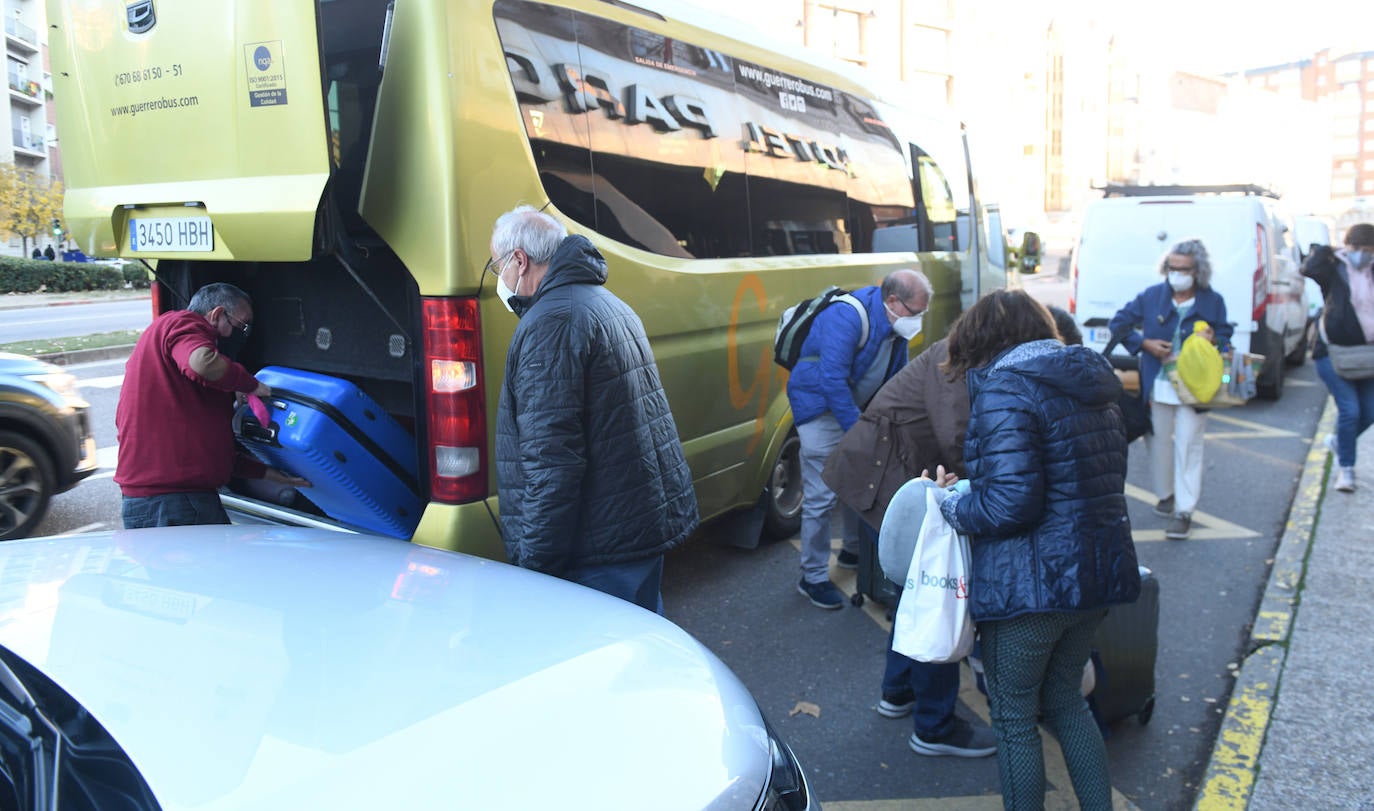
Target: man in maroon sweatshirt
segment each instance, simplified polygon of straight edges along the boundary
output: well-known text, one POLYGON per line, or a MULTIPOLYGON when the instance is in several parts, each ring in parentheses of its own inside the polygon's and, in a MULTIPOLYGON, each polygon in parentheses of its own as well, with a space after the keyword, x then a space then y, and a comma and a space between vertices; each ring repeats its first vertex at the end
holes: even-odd
POLYGON ((261 478, 303 486, 307 484, 236 453, 231 425, 236 393, 267 396, 271 390, 219 350, 243 343, 251 330, 253 314, 250 298, 240 289, 227 283, 214 283, 197 290, 185 310, 167 312, 157 317, 139 339, 129 359, 116 414, 118 457, 115 479, 123 494, 122 515, 124 528, 230 523, 216 491, 232 477, 261 478))

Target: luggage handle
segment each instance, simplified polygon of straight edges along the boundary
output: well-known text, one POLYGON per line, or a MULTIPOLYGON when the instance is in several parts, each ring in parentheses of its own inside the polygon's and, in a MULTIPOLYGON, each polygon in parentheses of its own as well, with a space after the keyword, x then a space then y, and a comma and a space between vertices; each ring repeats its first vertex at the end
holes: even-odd
POLYGON ((275 446, 279 444, 277 440, 278 428, 274 422, 266 426, 262 425, 245 405, 235 412, 231 422, 233 433, 240 438, 246 441, 270 444, 275 446))

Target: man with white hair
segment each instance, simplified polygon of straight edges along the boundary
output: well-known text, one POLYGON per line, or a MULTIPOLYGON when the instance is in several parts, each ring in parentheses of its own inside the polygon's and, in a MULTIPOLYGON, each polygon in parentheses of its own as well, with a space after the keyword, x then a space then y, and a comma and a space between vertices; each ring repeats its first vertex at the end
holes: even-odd
POLYGON ((604 287, 608 275, 605 260, 585 236, 569 236, 556 218, 522 205, 496 220, 486 271, 495 275, 498 297, 519 319, 508 353, 497 418, 496 462, 502 533, 511 563, 576 582, 662 613, 660 589, 664 553, 684 542, 698 525, 698 510, 691 477, 643 325, 631 308, 604 287))

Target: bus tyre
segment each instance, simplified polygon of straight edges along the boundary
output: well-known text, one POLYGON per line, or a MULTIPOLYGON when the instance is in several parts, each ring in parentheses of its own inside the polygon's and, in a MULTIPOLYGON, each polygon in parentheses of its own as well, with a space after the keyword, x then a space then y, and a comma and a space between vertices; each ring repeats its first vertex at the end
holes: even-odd
POLYGON ((26 436, 6 431, 0 431, 0 542, 27 537, 35 530, 46 514, 50 500, 56 488, 56 475, 54 462, 44 448, 26 436))
POLYGON ((800 442, 795 430, 789 432, 780 449, 769 478, 764 496, 765 516, 763 531, 766 539, 779 540, 795 536, 800 532, 803 494, 800 455, 800 442))

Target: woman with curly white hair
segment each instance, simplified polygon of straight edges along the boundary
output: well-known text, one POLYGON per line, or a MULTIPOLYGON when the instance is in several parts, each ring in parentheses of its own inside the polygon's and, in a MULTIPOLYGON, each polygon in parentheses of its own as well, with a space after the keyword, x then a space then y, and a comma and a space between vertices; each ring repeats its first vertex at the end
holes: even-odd
POLYGON ((1211 288, 1211 266, 1206 248, 1198 238, 1177 242, 1160 261, 1159 272, 1166 280, 1145 289, 1110 319, 1111 336, 1139 358, 1141 396, 1150 411, 1153 431, 1151 442, 1153 476, 1157 497, 1156 514, 1170 519, 1165 530, 1166 539, 1185 540, 1191 532, 1191 517, 1200 497, 1206 415, 1183 403, 1163 370, 1163 363, 1181 349, 1183 340, 1193 334, 1195 322, 1204 321, 1213 329, 1213 338, 1222 352, 1228 352, 1233 331, 1222 296, 1211 288))

